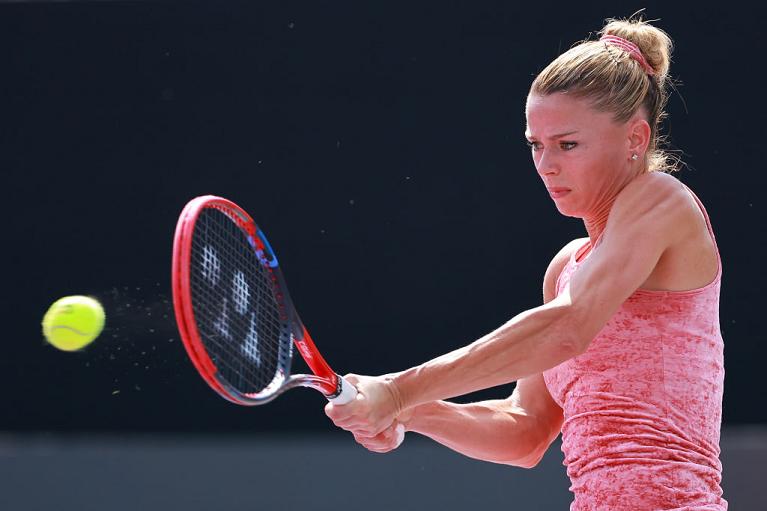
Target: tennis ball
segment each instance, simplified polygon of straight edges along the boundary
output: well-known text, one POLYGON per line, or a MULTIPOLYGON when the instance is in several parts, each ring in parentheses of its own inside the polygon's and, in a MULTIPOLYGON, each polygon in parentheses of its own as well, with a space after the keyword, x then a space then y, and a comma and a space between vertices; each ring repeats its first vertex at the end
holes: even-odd
POLYGON ((42 323, 43 333, 47 341, 56 348, 65 351, 75 351, 81 349, 91 343, 102 331, 105 320, 105 314, 102 306, 96 299, 85 296, 68 296, 55 301, 45 314, 42 323))

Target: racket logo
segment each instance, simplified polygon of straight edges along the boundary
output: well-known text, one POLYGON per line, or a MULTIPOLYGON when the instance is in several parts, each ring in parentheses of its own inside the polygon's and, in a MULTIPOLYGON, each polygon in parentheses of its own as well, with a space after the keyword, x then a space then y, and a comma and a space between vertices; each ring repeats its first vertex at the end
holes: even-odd
POLYGON ((298 347, 301 354, 306 360, 308 364, 313 358, 312 352, 308 347, 303 339, 302 339, 295 342, 298 347))
POLYGON ((220 334, 227 339, 231 339, 231 336, 229 328, 228 313, 228 300, 225 298, 223 298, 221 312, 219 316, 213 323, 213 328, 220 334))
POLYGON ((259 365, 261 364, 261 355, 259 349, 259 341, 258 336, 257 321, 255 312, 251 312, 250 321, 250 326, 249 331, 241 347, 242 352, 252 361, 259 365))
MULTIPOLYGON (((247 282, 245 275, 242 271, 236 270, 232 278, 231 293, 231 302, 237 313, 241 316, 246 315, 250 301, 250 287, 247 282)), ((251 311, 248 331, 240 346, 240 350, 249 359, 259 365, 261 364, 261 355, 259 346, 258 327, 258 319, 255 311, 251 311)), ((214 330, 227 339, 231 340, 229 309, 229 299, 223 298, 220 313, 213 323, 214 330)), ((216 287, 219 279, 217 275, 215 279, 205 279, 211 287, 216 287)), ((203 261, 208 260, 205 254, 203 261)), ((210 261, 217 260, 210 257, 210 261)), ((211 268, 215 266, 211 262, 211 268)))
POLYGON ((200 271, 204 280, 214 287, 217 286, 220 278, 221 264, 215 250, 211 246, 207 245, 203 248, 202 255, 202 262, 200 271))
POLYGON ((232 297, 236 310, 242 315, 246 313, 250 295, 249 287, 243 272, 238 269, 233 276, 232 291, 232 297))

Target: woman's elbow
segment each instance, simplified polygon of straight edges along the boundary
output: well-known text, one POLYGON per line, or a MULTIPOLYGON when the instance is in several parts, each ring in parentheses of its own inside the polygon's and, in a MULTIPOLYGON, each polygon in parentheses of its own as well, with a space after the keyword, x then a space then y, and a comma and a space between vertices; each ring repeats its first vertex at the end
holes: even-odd
POLYGON ((537 450, 527 454, 526 456, 521 457, 511 460, 503 462, 508 465, 526 469, 531 469, 537 466, 544 456, 546 449, 541 450, 537 450))
POLYGON ((561 420, 548 420, 544 421, 536 420, 531 422, 525 433, 521 435, 517 435, 517 440, 513 448, 510 447, 507 451, 507 460, 503 463, 521 468, 531 469, 538 465, 551 445, 558 436, 561 430, 561 420))
POLYGON ((594 326, 573 307, 565 309, 562 319, 559 325, 559 335, 557 336, 559 347, 559 352, 565 355, 566 359, 574 358, 586 352, 591 342, 598 331, 594 331, 594 326))
POLYGON ((543 439, 535 438, 537 435, 531 434, 529 438, 530 442, 521 442, 517 441, 514 446, 509 446, 505 453, 504 459, 497 462, 525 469, 536 467, 543 457, 550 444, 543 439))

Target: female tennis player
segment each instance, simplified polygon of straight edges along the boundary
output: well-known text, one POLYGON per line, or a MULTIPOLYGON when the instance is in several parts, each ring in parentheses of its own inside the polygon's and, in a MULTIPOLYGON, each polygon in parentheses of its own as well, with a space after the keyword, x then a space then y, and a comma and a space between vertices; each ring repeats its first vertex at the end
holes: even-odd
POLYGON ((671 42, 663 31, 642 20, 609 20, 597 40, 582 42, 555 59, 533 81, 526 104, 527 130, 535 167, 560 214, 583 219, 588 237, 571 241, 550 262, 543 281, 544 305, 525 311, 473 343, 411 369, 381 377, 346 376, 360 390, 356 400, 344 406, 327 404, 326 412, 336 425, 353 432, 357 441, 372 451, 385 452, 399 445, 395 425, 401 424, 472 458, 533 468, 559 433, 574 500, 571 510, 726 510, 727 502, 722 498, 719 447, 723 386, 723 347, 718 318, 721 264, 711 225, 702 204, 688 188, 667 172, 674 164, 659 148, 659 126, 664 114, 671 42), (516 388, 508 399, 459 404, 442 400, 516 380, 516 388))

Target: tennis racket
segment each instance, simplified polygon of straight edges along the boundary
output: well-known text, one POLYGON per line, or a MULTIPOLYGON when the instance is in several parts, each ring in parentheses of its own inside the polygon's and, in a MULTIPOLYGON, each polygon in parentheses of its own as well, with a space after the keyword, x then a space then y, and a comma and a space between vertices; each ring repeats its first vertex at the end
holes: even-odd
POLYGON ((288 389, 299 386, 313 388, 323 393, 334 404, 343 404, 353 400, 358 391, 330 367, 318 350, 292 304, 278 261, 264 234, 244 210, 229 200, 214 196, 201 196, 190 201, 182 211, 175 231, 172 265, 172 286, 174 309, 179 332, 189 358, 209 386, 226 399, 239 405, 261 405, 269 402, 288 389), (313 374, 290 374, 295 345, 313 374))

